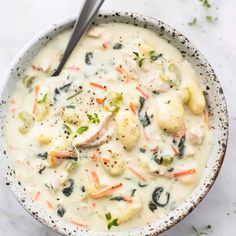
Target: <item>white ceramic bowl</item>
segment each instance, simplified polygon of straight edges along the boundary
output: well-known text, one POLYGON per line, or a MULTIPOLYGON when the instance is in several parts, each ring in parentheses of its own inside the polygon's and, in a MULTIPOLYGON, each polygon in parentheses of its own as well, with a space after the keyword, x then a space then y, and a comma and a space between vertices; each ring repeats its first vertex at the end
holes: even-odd
POLYGON ((3 89, 1 101, 0 117, 1 129, 1 143, 0 150, 2 155, 1 166, 6 180, 6 184, 9 185, 16 198, 20 203, 31 215, 44 224, 61 233, 67 235, 79 235, 86 236, 91 235, 95 236, 116 235, 130 235, 134 236, 143 235, 157 235, 171 227, 182 219, 196 207, 209 191, 217 176, 222 165, 227 145, 228 131, 228 117, 226 104, 222 89, 218 80, 213 70, 207 61, 195 47, 190 43, 188 39, 166 24, 155 19, 137 14, 116 12, 116 13, 101 14, 95 19, 94 24, 114 22, 119 22, 136 25, 147 28, 155 32, 155 33, 180 50, 182 56, 188 60, 196 71, 198 75, 202 80, 204 85, 204 91, 210 113, 210 122, 213 128, 214 134, 214 144, 203 175, 200 183, 190 196, 176 209, 163 219, 158 220, 152 224, 128 230, 116 232, 95 232, 77 228, 73 225, 63 223, 59 218, 51 216, 43 209, 41 209, 27 196, 21 183, 17 181, 14 169, 11 163, 11 159, 8 155, 5 146, 4 132, 5 126, 4 127, 8 103, 8 99, 14 89, 16 82, 38 51, 47 44, 47 42, 63 31, 72 27, 74 23, 74 19, 66 21, 61 24, 52 27, 44 33, 33 38, 21 51, 15 58, 6 74, 6 83, 3 89))

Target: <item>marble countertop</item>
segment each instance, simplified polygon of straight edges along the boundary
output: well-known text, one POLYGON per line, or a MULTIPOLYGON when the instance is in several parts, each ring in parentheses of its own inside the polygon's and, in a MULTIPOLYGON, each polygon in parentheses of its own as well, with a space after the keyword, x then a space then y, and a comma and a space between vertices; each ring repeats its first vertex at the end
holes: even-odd
MULTIPOLYGON (((161 236, 197 236, 192 227, 195 226, 200 232, 204 231, 213 236, 222 236, 235 235, 236 231, 236 188, 235 184, 236 176, 236 168, 233 161, 235 157, 236 131, 236 101, 235 97, 236 85, 236 14, 235 15, 236 4, 236 0, 209 0, 213 5, 209 10, 205 9, 198 0, 107 0, 103 7, 104 10, 118 10, 138 12, 147 15, 155 17, 167 23, 184 34, 196 45, 209 61, 215 70, 220 80, 224 90, 228 104, 230 123, 230 130, 229 143, 224 164, 217 180, 211 191, 199 206, 187 217, 181 222, 166 232, 161 236), (214 22, 208 22, 205 18, 206 15, 217 16, 218 20, 214 22), (197 18, 197 24, 192 27, 187 24, 195 17, 197 18), (211 229, 206 229, 206 225, 211 225, 211 229)), ((0 74, 4 74, 7 67, 15 55, 24 44, 33 36, 49 26, 62 20, 76 15, 81 4, 82 0, 20 0, 22 1, 14 0, 8 1, 0 0, 1 5, 0 16, 0 26, 1 30, 0 39, 0 74)), ((0 176, 0 235, 9 236, 28 236, 32 235, 37 236, 56 236, 58 234, 39 223, 30 216, 16 201, 8 188, 5 184, 4 179, 0 176)), ((1 79, 0 87, 4 83, 3 79, 1 79)))

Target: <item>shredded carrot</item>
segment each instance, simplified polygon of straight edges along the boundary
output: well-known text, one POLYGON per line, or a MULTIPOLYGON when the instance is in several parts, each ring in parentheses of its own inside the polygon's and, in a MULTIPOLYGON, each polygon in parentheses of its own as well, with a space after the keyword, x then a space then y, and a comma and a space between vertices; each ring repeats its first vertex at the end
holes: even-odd
POLYGON ((149 96, 146 92, 142 90, 140 86, 136 86, 136 89, 147 99, 149 96))
POLYGON ((16 103, 16 99, 12 98, 8 101, 12 104, 15 104, 16 103))
POLYGON ((208 128, 210 128, 209 119, 209 113, 206 109, 203 114, 203 119, 206 124, 207 124, 208 128))
POLYGON ((35 201, 37 201, 39 199, 41 192, 38 191, 35 195, 34 200, 35 201))
POLYGON ((175 172, 174 175, 174 177, 179 177, 187 175, 194 174, 196 173, 196 169, 190 169, 188 170, 179 172, 175 172))
POLYGON ((103 104, 104 103, 104 99, 98 98, 96 98, 96 102, 99 104, 103 104))
POLYGON ((74 71, 80 71, 80 67, 76 66, 69 66, 67 67, 66 68, 66 69, 74 71))
POLYGON ((186 132, 186 128, 184 127, 181 129, 176 133, 174 135, 175 138, 182 138, 180 137, 184 136, 185 132, 186 132))
POLYGON ((34 104, 33 109, 33 113, 34 115, 37 109, 37 100, 40 88, 40 86, 39 85, 35 85, 34 89, 35 95, 34 104))
POLYGON ((107 48, 107 44, 105 43, 103 43, 102 46, 105 50, 107 48))
POLYGON ((47 206, 51 209, 54 209, 54 206, 48 201, 46 201, 47 206))
POLYGON ((107 87, 94 82, 90 82, 89 84, 94 87, 102 89, 106 91, 107 91, 107 87))
POLYGON ((102 158, 102 161, 106 163, 110 163, 110 160, 106 158, 102 158))
POLYGON ((136 109, 135 105, 131 102, 130 103, 130 109, 136 116, 136 109))
POLYGON ((174 151, 174 155, 177 156, 179 156, 180 153, 179 152, 175 146, 173 144, 172 146, 172 150, 174 151))
POLYGON ((130 81, 128 80, 132 80, 132 78, 128 72, 120 65, 121 66, 116 67, 116 70, 120 73, 124 75, 125 82, 130 81))
POLYGON ((98 176, 96 172, 92 171, 91 174, 91 176, 93 180, 94 184, 97 189, 100 189, 101 187, 100 181, 98 176))
POLYGON ((16 108, 12 108, 11 110, 10 108, 10 112, 14 112, 12 113, 16 112, 16 108))
POLYGON ((90 157, 91 161, 92 161, 96 162, 98 159, 96 154, 94 152, 90 157))
POLYGON ((78 227, 83 227, 87 228, 88 226, 88 225, 80 223, 77 221, 73 221, 69 222, 77 226, 78 227))
POLYGON ((9 149, 12 150, 17 150, 18 148, 16 146, 9 144, 9 149))
POLYGON ((145 129, 145 127, 143 127, 143 133, 145 140, 148 140, 146 141, 150 140, 150 138, 147 133, 145 129))
POLYGON ((122 187, 122 183, 109 187, 102 189, 96 192, 91 194, 90 196, 95 199, 101 198, 110 194, 117 189, 121 187, 122 187))
POLYGON ((133 201, 134 200, 130 197, 124 194, 123 193, 122 197, 125 201, 131 204, 133 201))
POLYGON ((139 173, 131 167, 127 167, 130 171, 143 181, 147 182, 146 181, 146 179, 139 173))
POLYGON ((76 154, 72 152, 62 151, 50 151, 49 154, 50 156, 58 158, 63 158, 61 159, 66 158, 76 157, 76 154))
POLYGON ((32 66, 33 70, 41 71, 41 68, 40 68, 34 64, 32 66))
POLYGON ((159 150, 159 146, 157 146, 151 149, 150 150, 154 152, 157 152, 159 150))

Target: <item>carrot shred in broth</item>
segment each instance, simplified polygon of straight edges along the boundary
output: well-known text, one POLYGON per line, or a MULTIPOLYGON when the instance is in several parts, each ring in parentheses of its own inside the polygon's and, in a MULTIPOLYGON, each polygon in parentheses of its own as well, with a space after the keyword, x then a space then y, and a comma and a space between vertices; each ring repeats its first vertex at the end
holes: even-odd
POLYGON ((135 105, 131 102, 130 103, 130 110, 134 113, 132 114, 136 115, 136 109, 135 105))
POLYGON ((89 84, 94 87, 97 88, 107 91, 107 90, 106 86, 104 86, 100 84, 94 82, 90 82, 89 84))
POLYGON ((127 167, 130 171, 143 181, 147 182, 146 181, 146 179, 139 173, 131 167, 127 167))
POLYGON ((90 227, 86 224, 84 224, 77 221, 72 220, 71 222, 70 220, 70 223, 76 225, 78 227, 84 227, 85 228, 90 227))
POLYGON ((46 203, 48 207, 48 208, 53 209, 54 209, 54 206, 50 203, 52 202, 46 201, 46 203))
POLYGON ((113 185, 113 186, 102 189, 96 192, 91 194, 90 196, 95 199, 101 198, 110 194, 117 189, 121 187, 122 187, 122 183, 115 185, 113 185))
POLYGON ((96 188, 99 189, 101 188, 101 186, 99 178, 96 172, 94 171, 92 171, 91 174, 92 179, 96 188))
POLYGON ((195 174, 196 173, 196 169, 190 169, 188 170, 174 173, 174 177, 179 177, 187 175, 195 174))
POLYGON ((146 99, 150 97, 149 96, 148 93, 143 90, 140 86, 136 86, 136 88, 146 99))
POLYGON ((123 74, 125 81, 126 82, 130 81, 131 79, 132 81, 132 78, 128 72, 122 67, 122 65, 121 65, 117 67, 116 66, 116 70, 120 73, 123 74))
POLYGON ((103 104, 104 103, 104 99, 100 98, 96 98, 96 102, 99 104, 103 104))
POLYGON ((41 194, 41 192, 39 190, 35 195, 34 199, 36 202, 39 198, 41 194))
POLYGON ((33 110, 33 114, 35 114, 37 109, 37 101, 40 88, 40 86, 39 85, 35 85, 34 89, 35 95, 34 103, 33 110))

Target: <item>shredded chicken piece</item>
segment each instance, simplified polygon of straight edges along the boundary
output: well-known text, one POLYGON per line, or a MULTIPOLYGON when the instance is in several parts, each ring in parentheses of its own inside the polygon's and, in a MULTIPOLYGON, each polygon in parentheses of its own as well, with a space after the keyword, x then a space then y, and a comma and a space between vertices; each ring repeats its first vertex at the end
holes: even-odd
POLYGON ((112 117, 112 112, 111 114, 110 112, 105 115, 98 126, 91 127, 91 129, 87 132, 83 133, 85 134, 80 135, 74 139, 74 142, 73 142, 76 147, 92 147, 100 145, 109 139, 110 139, 112 134, 114 130, 114 126, 110 125, 112 126, 108 127, 109 122, 111 117, 112 117))

